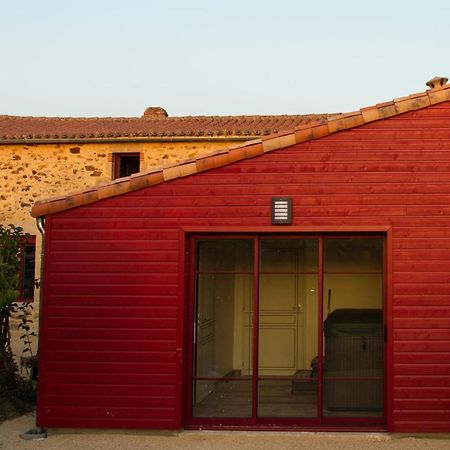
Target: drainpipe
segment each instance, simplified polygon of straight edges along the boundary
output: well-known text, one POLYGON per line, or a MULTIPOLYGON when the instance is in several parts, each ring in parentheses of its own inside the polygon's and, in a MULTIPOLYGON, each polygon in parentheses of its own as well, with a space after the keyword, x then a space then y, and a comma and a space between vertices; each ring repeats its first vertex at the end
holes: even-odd
MULTIPOLYGON (((36 224, 38 229, 42 236, 42 241, 40 257, 41 257, 40 278, 40 283, 42 283, 43 275, 44 249, 45 228, 44 217, 38 217, 36 220, 36 224)), ((44 428, 40 427, 36 427, 35 429, 32 429, 20 434, 20 437, 25 440, 43 439, 47 437, 47 432, 44 428)), ((42 303, 42 290, 40 285, 39 298, 39 318, 38 339, 38 343, 37 354, 39 354, 39 343, 41 336, 40 332, 42 309, 41 307, 42 303)))

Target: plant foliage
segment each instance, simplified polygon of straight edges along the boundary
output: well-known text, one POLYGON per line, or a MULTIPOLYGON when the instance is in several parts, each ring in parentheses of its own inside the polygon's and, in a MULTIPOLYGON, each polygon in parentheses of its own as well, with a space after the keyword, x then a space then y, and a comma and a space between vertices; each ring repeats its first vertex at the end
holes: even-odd
POLYGON ((14 309, 14 302, 17 300, 19 292, 19 278, 21 262, 21 249, 28 236, 21 228, 13 225, 4 226, 0 224, 0 375, 14 377, 17 368, 11 351, 10 332, 10 316, 14 309))

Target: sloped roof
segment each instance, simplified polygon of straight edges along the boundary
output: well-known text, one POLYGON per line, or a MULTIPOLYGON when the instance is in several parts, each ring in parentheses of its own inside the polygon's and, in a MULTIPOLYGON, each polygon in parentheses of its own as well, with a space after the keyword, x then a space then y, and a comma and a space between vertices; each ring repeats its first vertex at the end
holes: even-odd
POLYGON ((130 177, 118 179, 110 183, 99 185, 90 189, 56 198, 37 202, 33 207, 31 213, 32 217, 39 217, 95 202, 105 198, 119 195, 197 173, 227 165, 234 162, 254 157, 272 151, 307 141, 321 138, 336 132, 353 128, 375 121, 387 118, 423 108, 450 100, 450 84, 445 84, 421 93, 399 98, 328 119, 324 121, 313 122, 280 132, 263 138, 250 141, 194 159, 184 161, 177 164, 134 174, 130 177))
POLYGON ((317 120, 327 120, 328 114, 288 115, 217 116, 202 116, 168 117, 163 114, 150 114, 144 113, 144 117, 116 118, 90 118, 28 117, 0 115, 0 143, 9 143, 55 141, 77 141, 132 140, 148 140, 154 138, 219 138, 240 137, 244 140, 275 133, 284 129, 288 129, 317 120))

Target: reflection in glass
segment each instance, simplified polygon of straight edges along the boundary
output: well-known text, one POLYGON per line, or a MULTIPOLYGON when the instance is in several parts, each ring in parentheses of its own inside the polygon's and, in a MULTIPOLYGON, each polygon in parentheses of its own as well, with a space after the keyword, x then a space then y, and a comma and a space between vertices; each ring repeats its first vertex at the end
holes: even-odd
POLYGON ((332 238, 324 240, 324 273, 323 277, 324 339, 323 384, 323 416, 342 417, 376 417, 382 415, 383 405, 383 249, 382 238, 362 239, 343 239, 332 238))
POLYGON ((251 393, 251 378, 252 336, 249 332, 250 315, 252 296, 253 258, 253 244, 251 240, 225 239, 221 240, 201 240, 197 242, 196 305, 194 377, 193 392, 193 417, 250 417, 252 412, 251 393))
POLYGON ((258 417, 317 417, 317 366, 316 359, 318 352, 317 298, 318 278, 317 272, 318 264, 318 239, 271 239, 261 240, 259 286, 259 342, 258 365, 258 417))

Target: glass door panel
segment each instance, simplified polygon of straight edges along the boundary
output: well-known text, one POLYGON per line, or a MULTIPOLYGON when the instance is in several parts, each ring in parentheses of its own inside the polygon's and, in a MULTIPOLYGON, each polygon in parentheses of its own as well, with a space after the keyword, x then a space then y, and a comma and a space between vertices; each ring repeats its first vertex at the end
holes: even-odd
POLYGON ((248 332, 250 328, 250 316, 252 297, 253 259, 253 241, 244 239, 213 239, 197 241, 196 256, 196 312, 194 336, 193 417, 252 417, 252 379, 251 362, 253 345, 252 334, 248 332))
POLYGON ((383 350, 384 346, 383 331, 383 242, 381 238, 324 238, 323 272, 323 310, 324 318, 323 331, 324 345, 323 368, 323 416, 332 417, 381 417, 383 412, 383 350))
POLYGON ((258 336, 258 417, 313 418, 317 416, 317 365, 316 360, 318 349, 317 305, 318 299, 318 239, 262 239, 260 244, 258 336))
POLYGON ((255 425, 259 423, 288 424, 351 423, 353 418, 359 423, 382 423, 384 407, 384 325, 383 312, 385 283, 384 276, 384 239, 380 237, 353 237, 266 238, 196 238, 194 264, 195 284, 193 322, 191 417, 199 422, 234 424, 233 419, 242 419, 242 423, 255 425))

